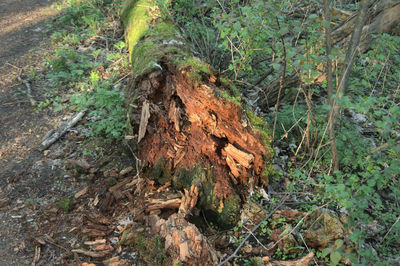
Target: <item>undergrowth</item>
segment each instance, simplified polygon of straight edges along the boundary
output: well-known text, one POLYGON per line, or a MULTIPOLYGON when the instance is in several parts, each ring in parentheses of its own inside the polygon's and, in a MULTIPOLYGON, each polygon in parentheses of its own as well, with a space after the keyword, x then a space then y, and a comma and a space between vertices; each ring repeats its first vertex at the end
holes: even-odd
MULTIPOLYGON (((315 82, 316 78, 324 74, 325 54, 325 39, 323 27, 330 24, 314 12, 323 8, 319 3, 310 1, 298 3, 293 1, 212 1, 176 0, 169 7, 169 1, 157 0, 164 17, 174 22, 191 45, 194 52, 238 85, 245 100, 272 125, 275 119, 274 108, 268 104, 268 86, 280 76, 298 74, 302 83, 282 91, 284 97, 277 114, 277 126, 275 130, 275 145, 278 151, 276 161, 278 173, 273 182, 280 184, 285 180, 286 188, 279 184, 281 191, 299 195, 314 195, 303 198, 297 209, 311 211, 324 204, 331 210, 347 218, 346 229, 355 250, 344 253, 341 242, 318 254, 319 258, 327 261, 336 266, 342 258, 347 257, 356 265, 387 265, 397 256, 400 245, 400 186, 399 182, 400 156, 400 98, 399 94, 400 74, 400 37, 388 34, 377 34, 371 47, 365 54, 358 54, 346 93, 339 101, 343 111, 340 117, 336 132, 336 138, 341 170, 333 173, 327 126, 329 106, 327 96, 326 81, 315 82), (371 228, 379 228, 372 233, 371 228)), ((343 60, 345 51, 334 45, 330 59, 339 66, 343 60)), ((346 0, 337 7, 353 11, 357 9, 357 5, 346 0)), ((334 25, 343 18, 339 15, 333 18, 334 25)), ((338 69, 333 76, 341 75, 338 69)))
MULTIPOLYGON (((355 265, 387 265, 397 256, 400 245, 400 186, 399 182, 400 156, 400 98, 399 94, 400 74, 400 37, 387 34, 376 35, 374 44, 365 54, 358 54, 346 93, 340 100, 343 112, 338 123, 336 139, 340 162, 340 171, 332 172, 327 125, 329 107, 327 96, 326 81, 314 82, 324 71, 322 66, 326 61, 323 27, 327 22, 314 11, 322 9, 316 1, 243 1, 181 0, 171 1, 157 0, 162 15, 175 23, 192 46, 193 52, 235 83, 246 101, 271 125, 275 122, 275 110, 268 102, 268 87, 278 78, 298 74, 301 78, 301 83, 283 91, 284 97, 277 114, 277 126, 275 130, 275 145, 278 150, 276 161, 278 175, 273 180, 280 193, 287 193, 297 200, 296 209, 310 213, 323 206, 346 218, 345 226, 353 249, 345 253, 341 241, 326 249, 316 251, 318 258, 336 266, 345 256, 355 265)), ((42 108, 51 105, 56 111, 67 108, 76 111, 87 107, 90 130, 88 136, 105 136, 111 139, 121 139, 125 131, 125 119, 123 87, 124 78, 129 71, 125 43, 121 41, 122 33, 115 23, 118 19, 121 1, 92 0, 82 1, 69 0, 61 2, 62 15, 57 19, 55 29, 51 29, 53 44, 58 48, 45 59, 46 77, 54 89, 41 104, 42 108), (65 97, 55 97, 58 91, 64 92, 65 97)), ((334 45, 331 58, 337 64, 343 61, 344 51, 334 45)), ((275 259, 291 259, 302 254, 303 250, 289 256, 286 251, 277 249, 275 259)), ((349 1, 341 1, 340 8, 354 11, 357 5, 349 1)), ((269 236, 271 221, 267 221, 257 236, 269 236)), ((247 265, 254 265, 259 262, 246 258, 237 258, 247 265)), ((280 199, 271 196, 271 205, 280 199)), ((282 228, 288 224, 284 221, 279 221, 282 228)), ((333 25, 340 18, 334 18, 333 25)))
POLYGON ((126 125, 123 87, 123 83, 129 72, 128 58, 121 30, 118 23, 121 6, 121 1, 112 1, 92 0, 84 1, 68 0, 57 3, 57 8, 61 9, 61 14, 47 31, 52 32, 52 42, 55 47, 55 52, 46 58, 44 64, 47 70, 45 76, 48 80, 53 90, 46 94, 46 99, 38 106, 43 107, 52 106, 54 111, 60 111, 66 108, 77 111, 83 109, 88 109, 89 130, 85 134, 89 137, 102 136, 110 140, 116 140, 121 139, 125 132, 126 125), (63 91, 63 96, 54 96, 63 91))

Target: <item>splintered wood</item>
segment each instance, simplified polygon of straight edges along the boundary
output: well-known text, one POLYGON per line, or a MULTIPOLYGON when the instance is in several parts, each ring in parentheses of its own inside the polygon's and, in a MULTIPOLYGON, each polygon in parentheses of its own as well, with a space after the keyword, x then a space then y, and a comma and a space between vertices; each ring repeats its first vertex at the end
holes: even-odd
POLYGON ((169 66, 168 71, 155 70, 140 79, 135 87, 138 96, 136 100, 138 107, 133 109, 129 117, 141 117, 139 125, 136 120, 131 120, 131 124, 134 130, 139 133, 138 142, 139 158, 144 166, 154 167, 160 160, 166 161, 165 165, 173 171, 180 168, 189 169, 199 164, 205 169, 211 169, 216 178, 214 186, 214 194, 218 199, 222 200, 232 195, 232 178, 236 186, 238 182, 244 185, 249 185, 249 180, 253 177, 256 184, 262 177, 267 161, 273 156, 267 150, 261 134, 252 128, 249 123, 243 123, 246 119, 243 109, 234 103, 217 96, 220 91, 227 88, 220 88, 208 79, 203 80, 204 84, 200 84, 191 79, 191 70, 176 69, 169 66), (147 127, 147 134, 143 133, 147 127))
POLYGON ((167 253, 173 256, 178 256, 179 261, 188 265, 214 265, 218 263, 218 260, 215 249, 210 245, 205 237, 201 234, 197 227, 186 220, 180 212, 172 215, 166 220, 154 215, 148 217, 148 224, 155 233, 160 235, 165 241, 165 249, 167 253))
POLYGON ((143 104, 142 110, 140 123, 139 128, 138 139, 138 143, 140 142, 145 135, 148 123, 150 116, 149 104, 146 100, 143 104))
POLYGON ((179 213, 183 214, 185 218, 188 214, 190 214, 192 210, 195 206, 196 205, 199 193, 198 187, 194 185, 192 185, 189 192, 187 189, 184 189, 184 195, 182 198, 181 203, 179 207, 179 213))

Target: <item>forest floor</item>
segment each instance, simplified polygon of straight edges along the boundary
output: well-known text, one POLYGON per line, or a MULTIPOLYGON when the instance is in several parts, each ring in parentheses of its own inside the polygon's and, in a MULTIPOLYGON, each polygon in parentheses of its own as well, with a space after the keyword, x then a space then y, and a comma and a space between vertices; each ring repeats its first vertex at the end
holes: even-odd
MULTIPOLYGON (((93 156, 100 161, 101 166, 114 165, 115 161, 122 168, 126 168, 131 160, 118 148, 104 147, 104 140, 97 138, 90 139, 97 143, 90 143, 73 128, 49 148, 42 152, 40 145, 48 132, 68 122, 76 113, 67 109, 56 112, 49 108, 40 105, 32 106, 28 98, 25 82, 30 84, 32 98, 39 103, 46 102, 47 97, 63 97, 66 88, 53 88, 43 74, 43 62, 46 57, 54 53, 56 47, 52 44, 49 27, 60 17, 60 12, 54 5, 57 0, 5 0, 0 3, 0 214, 0 265, 65 265, 72 262, 82 263, 76 252, 70 252, 71 248, 79 248, 81 238, 79 234, 85 218, 84 213, 89 208, 80 208, 88 201, 78 200, 75 193, 84 191, 92 196, 90 204, 99 191, 106 191, 104 181, 99 183, 94 190, 87 192, 89 183, 93 185, 95 179, 88 180, 86 175, 81 175, 67 166, 69 161, 78 162, 89 153, 93 154, 101 147, 101 156, 93 156), (69 205, 73 200, 74 206, 69 205)), ((83 120, 77 127, 78 132, 88 120, 83 120)))
MULTIPOLYGON (((123 31, 117 16, 105 11, 97 25, 81 26, 85 30, 75 31, 76 22, 81 20, 82 14, 77 11, 71 25, 60 25, 60 11, 54 7, 56 0, 2 0, 0 6, 0 265, 83 265, 87 262, 103 265, 172 265, 171 257, 165 251, 160 237, 153 232, 149 216, 157 213, 162 220, 175 213, 176 207, 166 210, 158 206, 170 201, 182 201, 182 193, 172 190, 168 186, 156 187, 155 181, 140 177, 140 165, 135 163, 135 153, 120 143, 124 132, 113 143, 93 132, 94 137, 89 138, 84 134, 90 131, 90 122, 96 121, 96 106, 88 106, 89 112, 77 125, 44 151, 40 149, 42 141, 51 130, 58 128, 70 120, 79 108, 72 107, 72 94, 79 95, 81 91, 72 91, 72 87, 79 88, 80 75, 73 87, 65 80, 57 85, 51 84, 51 78, 46 77, 53 65, 44 66, 44 60, 55 62, 58 57, 56 50, 81 58, 72 63, 85 73, 86 85, 94 87, 96 79, 111 85, 105 89, 119 95, 118 89, 125 88, 131 71, 127 60, 126 47, 117 45, 123 43, 123 31), (32 97, 40 104, 33 107, 28 96, 26 83, 30 84, 32 97), (56 41, 52 33, 57 33, 60 40, 56 41), (92 66, 85 69, 85 60, 92 66), (61 29, 50 30, 58 24, 61 29), (55 111, 57 105, 62 106, 61 110, 55 111), (93 30, 92 35, 86 33, 88 29, 93 30)), ((290 229, 319 230, 313 226, 321 215, 310 215, 324 208, 328 203, 314 208, 299 208, 301 202, 313 202, 314 195, 308 191, 288 194, 281 185, 289 186, 292 181, 285 178, 269 185, 268 193, 276 196, 271 199, 263 189, 256 192, 246 206, 247 224, 240 223, 230 230, 220 231, 208 223, 203 212, 196 224, 200 231, 215 247, 220 259, 230 255, 245 236, 253 235, 254 239, 246 242, 234 263, 249 265, 249 258, 256 258, 266 264, 270 258, 275 265, 280 265, 280 260, 305 258, 288 265, 308 265, 311 260, 322 265, 327 262, 314 253, 317 249, 309 249, 301 235, 301 242, 297 243, 292 233, 287 233, 290 229), (267 222, 261 220, 269 214, 265 205, 273 206, 278 199, 284 206, 267 222), (249 232, 249 228, 259 223, 261 229, 254 234, 249 232), (282 254, 286 244, 290 244, 289 254, 282 254), (309 224, 302 225, 306 218, 310 220, 309 224)), ((342 238, 349 242, 342 225, 347 215, 332 219, 325 215, 324 228, 328 220, 337 225, 331 233, 333 240, 342 238)), ((277 149, 274 163, 283 169, 288 163, 291 148, 290 144, 277 149)), ((96 17, 91 6, 81 7, 75 5, 76 10, 86 12, 96 17)), ((107 122, 115 128, 118 122, 113 118, 107 122)), ((316 231, 315 235, 321 235, 326 231, 316 231)), ((349 245, 349 253, 354 252, 353 246, 349 245)), ((370 227, 376 228, 376 223, 371 223, 370 227)), ((111 101, 112 109, 118 109, 111 101)))
MULTIPOLYGON (((50 38, 45 34, 46 22, 57 17, 58 10, 52 7, 54 0, 6 0, 0 2, 0 171, 0 265, 30 265, 36 252, 31 240, 42 230, 51 231, 37 224, 39 220, 46 212, 40 206, 46 206, 67 193, 79 189, 78 185, 74 186, 63 171, 59 159, 46 157, 38 149, 40 142, 47 131, 64 118, 62 113, 55 114, 49 108, 43 109, 31 106, 25 93, 26 89, 20 78, 27 80, 32 73, 43 64, 43 56, 50 48, 50 38)), ((42 88, 45 84, 38 82, 31 82, 32 96, 37 100, 42 99, 42 88)), ((48 256, 46 260, 42 260, 42 265, 48 265, 53 255, 51 251, 46 255, 42 250, 42 257, 48 256)), ((55 222, 52 227, 60 227, 55 222)), ((66 147, 58 146, 62 149, 66 147)))

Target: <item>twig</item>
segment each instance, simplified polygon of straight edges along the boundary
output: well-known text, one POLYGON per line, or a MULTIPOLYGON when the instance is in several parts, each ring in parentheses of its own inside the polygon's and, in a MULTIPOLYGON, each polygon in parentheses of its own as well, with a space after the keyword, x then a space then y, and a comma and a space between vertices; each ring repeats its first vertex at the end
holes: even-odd
POLYGON ((248 227, 243 226, 253 237, 258 243, 258 244, 264 248, 265 249, 266 249, 268 248, 264 246, 258 239, 250 230, 251 229, 246 228, 248 227))
POLYGON ((27 95, 29 99, 32 106, 37 106, 37 102, 33 99, 31 92, 31 88, 29 82, 29 81, 22 79, 21 75, 23 71, 23 69, 16 66, 7 62, 6 64, 18 70, 17 79, 26 86, 27 90, 27 95))
POLYGON ((44 150, 48 148, 54 143, 61 137, 70 129, 76 125, 85 114, 87 110, 86 109, 82 109, 72 120, 70 120, 66 125, 62 126, 57 130, 41 143, 41 150, 44 150))
POLYGON ((50 241, 50 237, 46 235, 45 239, 44 237, 44 241, 45 241, 61 249, 62 249, 67 252, 71 252, 70 250, 58 244, 51 240, 50 241))
POLYGON ((399 222, 400 218, 400 216, 399 216, 396 221, 391 227, 388 231, 384 236, 380 242, 381 243, 383 243, 383 241, 391 231, 395 225, 399 222))
MULTIPOLYGON (((328 205, 331 201, 327 203, 321 206, 320 206, 314 210, 309 213, 308 213, 304 216, 303 217, 296 225, 291 231, 286 234, 284 234, 284 236, 277 241, 270 247, 267 249, 269 250, 273 249, 276 245, 293 233, 303 222, 307 217, 317 210, 318 210, 328 205)), ((316 221, 320 218, 318 216, 318 219, 316 221)))
MULTIPOLYGON (((309 248, 303 237, 303 236, 299 231, 299 235, 303 243, 308 251, 308 252, 312 252, 309 248)), ((314 256, 313 259, 313 260, 315 264, 316 265, 318 266, 319 265, 316 260, 314 256)))
POLYGON ((4 103, 3 102, 0 106, 5 106, 18 104, 22 103, 26 103, 29 101, 23 100, 19 101, 13 102, 4 103))
POLYGON ((278 209, 285 203, 286 199, 287 198, 284 198, 279 205, 272 210, 260 223, 256 225, 246 237, 240 244, 236 249, 233 254, 232 254, 223 261, 218 264, 218 266, 221 266, 227 263, 228 263, 229 260, 235 257, 238 252, 244 244, 249 238, 251 236, 252 236, 257 229, 274 214, 277 209, 278 209))
POLYGON ((20 82, 21 82, 25 85, 27 89, 26 93, 29 100, 31 104, 31 106, 37 106, 37 103, 35 99, 33 98, 30 85, 28 80, 22 79, 22 78, 19 74, 17 77, 20 82))

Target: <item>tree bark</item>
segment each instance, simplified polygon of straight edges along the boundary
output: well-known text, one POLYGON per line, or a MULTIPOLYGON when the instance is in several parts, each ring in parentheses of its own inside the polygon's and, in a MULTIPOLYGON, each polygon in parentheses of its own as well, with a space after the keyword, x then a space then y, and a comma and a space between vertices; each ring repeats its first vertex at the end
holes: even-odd
POLYGON ((176 189, 189 189, 193 184, 199 188, 198 206, 204 211, 208 219, 213 220, 223 226, 235 224, 239 216, 241 203, 246 196, 248 187, 259 183, 268 184, 268 171, 271 167, 272 150, 269 144, 271 139, 266 128, 262 126, 262 121, 249 111, 242 108, 239 97, 235 95, 233 86, 221 79, 217 78, 218 74, 213 72, 208 65, 192 56, 185 42, 173 24, 158 18, 151 0, 140 0, 128 5, 123 14, 132 67, 133 79, 126 93, 128 100, 129 135, 139 134, 138 138, 129 143, 138 153, 138 157, 145 168, 146 177, 154 179, 161 185, 171 180, 176 189), (258 126, 252 126, 252 121, 258 121, 258 126))

